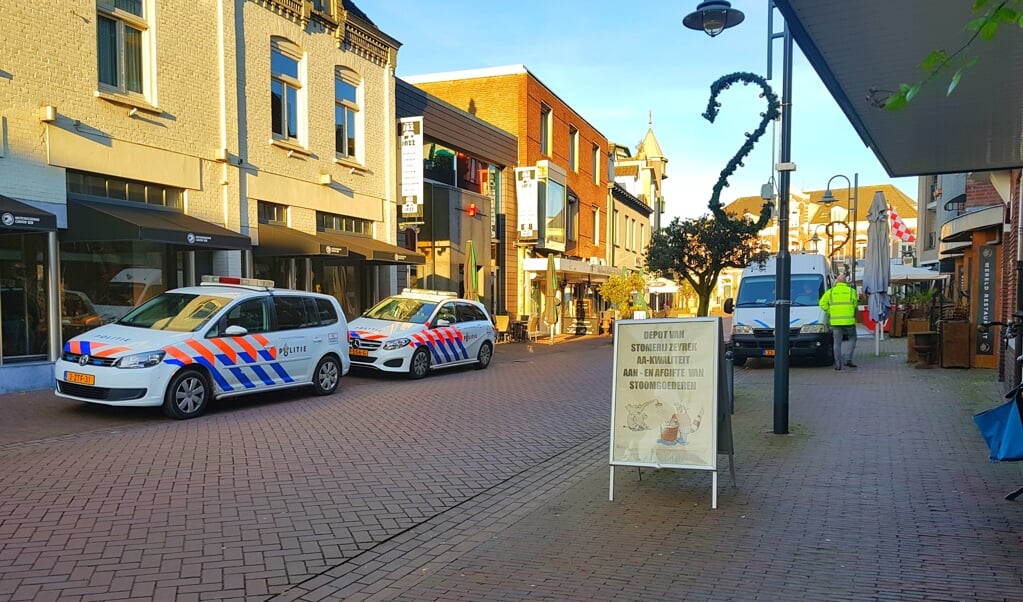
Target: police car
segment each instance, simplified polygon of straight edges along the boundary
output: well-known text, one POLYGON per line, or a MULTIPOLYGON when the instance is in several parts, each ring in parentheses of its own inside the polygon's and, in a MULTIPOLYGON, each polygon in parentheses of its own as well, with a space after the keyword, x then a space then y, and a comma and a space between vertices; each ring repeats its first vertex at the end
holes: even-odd
POLYGON ((458 298, 453 293, 418 289, 404 289, 401 294, 386 298, 367 311, 362 316, 351 321, 349 327, 350 349, 352 365, 388 372, 408 373, 411 378, 422 378, 432 369, 474 364, 477 369, 486 369, 492 360, 495 341, 495 329, 486 308, 476 301, 458 298))
POLYGON ((86 402, 117 406, 161 406, 168 416, 179 419, 192 418, 203 413, 212 399, 300 386, 312 386, 318 395, 334 394, 342 377, 350 370, 346 318, 336 299, 328 295, 272 288, 274 281, 205 276, 200 286, 179 288, 154 297, 117 320, 70 339, 55 365, 56 395, 86 402))

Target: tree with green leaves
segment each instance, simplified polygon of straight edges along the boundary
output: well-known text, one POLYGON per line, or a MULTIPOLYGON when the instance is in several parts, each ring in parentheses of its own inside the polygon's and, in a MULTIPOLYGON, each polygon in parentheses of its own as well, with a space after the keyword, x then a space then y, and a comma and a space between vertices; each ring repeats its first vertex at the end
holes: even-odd
MULTIPOLYGON (((899 89, 877 104, 883 104, 884 110, 897 111, 906 107, 925 85, 944 73, 951 73, 945 96, 951 95, 959 84, 965 71, 977 63, 979 56, 967 52, 977 41, 988 42, 998 34, 1001 25, 1017 25, 1019 29, 1023 29, 1023 0, 973 0, 972 11, 976 17, 965 24, 964 30, 974 32, 967 41, 956 50, 950 53, 943 49, 936 49, 927 56, 921 65, 925 77, 912 84, 901 83, 899 89)), ((872 95, 879 91, 871 90, 872 95)))
POLYGON ((637 296, 645 297, 646 282, 643 276, 637 272, 624 272, 620 274, 611 274, 607 280, 599 286, 598 292, 622 317, 630 317, 634 310, 643 308, 641 304, 637 303, 637 296))
POLYGON ((746 229, 730 228, 708 215, 685 220, 675 217, 668 226, 652 234, 645 260, 646 268, 654 274, 677 281, 683 280, 691 286, 699 299, 697 316, 708 316, 710 298, 717 285, 720 274, 726 268, 743 268, 755 261, 764 261, 769 254, 762 247, 757 233, 746 229))

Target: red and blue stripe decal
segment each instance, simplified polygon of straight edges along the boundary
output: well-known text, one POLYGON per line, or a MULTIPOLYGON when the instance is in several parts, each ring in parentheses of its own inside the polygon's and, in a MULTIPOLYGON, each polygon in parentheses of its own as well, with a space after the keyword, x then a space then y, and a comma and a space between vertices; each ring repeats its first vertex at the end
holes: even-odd
POLYGON ((410 336, 416 346, 426 346, 431 352, 433 361, 443 363, 468 359, 468 353, 464 345, 462 333, 456 327, 440 327, 415 333, 410 336))

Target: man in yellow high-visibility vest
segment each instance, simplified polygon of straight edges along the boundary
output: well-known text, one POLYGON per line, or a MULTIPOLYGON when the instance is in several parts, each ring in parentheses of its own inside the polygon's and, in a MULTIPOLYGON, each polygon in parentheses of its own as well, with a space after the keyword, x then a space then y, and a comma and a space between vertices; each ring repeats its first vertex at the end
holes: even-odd
POLYGON ((840 274, 837 278, 836 284, 820 298, 819 303, 820 308, 828 313, 833 339, 835 370, 841 370, 844 365, 853 368, 858 367, 852 360, 856 345, 857 333, 855 322, 855 314, 857 307, 857 295, 855 290, 847 284, 845 274, 840 274), (848 355, 843 355, 843 341, 844 337, 849 340, 848 355))

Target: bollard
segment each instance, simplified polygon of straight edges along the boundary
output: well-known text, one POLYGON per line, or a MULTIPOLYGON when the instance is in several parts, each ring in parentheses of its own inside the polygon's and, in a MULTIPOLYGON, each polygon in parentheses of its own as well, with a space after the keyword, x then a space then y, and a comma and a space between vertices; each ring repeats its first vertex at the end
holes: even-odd
POLYGON ((725 353, 725 374, 727 393, 727 401, 729 414, 734 414, 734 363, 733 358, 734 354, 732 350, 727 350, 725 353))

